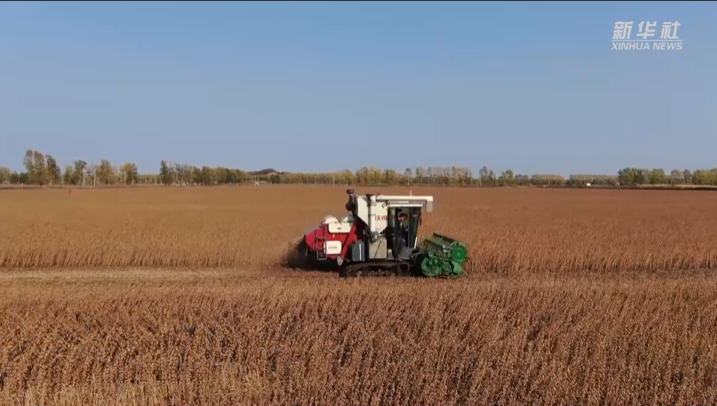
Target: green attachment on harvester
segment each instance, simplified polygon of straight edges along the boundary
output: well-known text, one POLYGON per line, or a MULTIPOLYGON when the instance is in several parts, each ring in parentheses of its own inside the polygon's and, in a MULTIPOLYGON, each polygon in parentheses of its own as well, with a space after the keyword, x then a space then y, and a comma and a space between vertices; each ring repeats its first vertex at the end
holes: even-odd
POLYGON ((446 276, 460 276, 464 274, 461 265, 467 258, 467 249, 466 245, 452 238, 436 233, 435 233, 423 240, 422 247, 417 250, 415 257, 420 264, 421 271, 424 275, 429 277, 446 276))

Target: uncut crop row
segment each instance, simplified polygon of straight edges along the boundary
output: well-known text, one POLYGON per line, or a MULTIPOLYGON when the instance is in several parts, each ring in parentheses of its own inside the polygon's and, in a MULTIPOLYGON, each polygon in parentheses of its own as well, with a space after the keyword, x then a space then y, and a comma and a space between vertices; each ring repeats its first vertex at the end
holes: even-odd
POLYGON ((2 278, 0 287, 8 293, 0 298, 0 398, 2 404, 90 405, 213 405, 223 404, 322 405, 371 404, 393 405, 562 404, 714 404, 717 400, 717 350, 713 339, 717 333, 717 281, 710 275, 668 280, 651 277, 627 278, 604 274, 498 277, 450 281, 340 281, 327 277, 288 278, 284 277, 245 278, 233 271, 223 276, 186 277, 163 273, 127 276, 121 271, 101 277, 101 271, 83 271, 88 274, 2 278))
MULTIPOLYGON (((101 267, 176 267, 213 268, 228 267, 261 268, 281 266, 292 243, 327 214, 342 215, 345 198, 344 189, 327 187, 277 186, 273 187, 171 188, 80 190, 70 194, 62 190, 13 190, 0 192, 4 209, 0 213, 0 268, 101 267)), ((414 188, 414 194, 433 194, 436 200, 434 213, 425 215, 423 235, 436 230, 469 244, 470 260, 466 267, 469 273, 489 272, 510 273, 551 270, 556 271, 668 270, 717 267, 717 192, 591 190, 414 188)), ((408 193, 408 189, 391 189, 392 193, 408 193)))

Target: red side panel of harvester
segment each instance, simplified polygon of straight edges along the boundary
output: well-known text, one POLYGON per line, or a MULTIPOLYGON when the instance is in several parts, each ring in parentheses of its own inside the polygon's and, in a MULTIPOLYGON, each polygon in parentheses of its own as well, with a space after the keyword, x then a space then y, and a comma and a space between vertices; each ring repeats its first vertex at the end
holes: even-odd
POLYGON ((352 243, 358 240, 362 234, 364 225, 359 222, 355 222, 348 233, 330 233, 328 224, 323 224, 314 230, 304 235, 304 242, 308 248, 308 254, 314 258, 311 259, 328 260, 335 260, 340 256, 345 258, 347 254, 348 250, 352 243), (327 241, 336 241, 341 242, 341 246, 342 250, 340 254, 332 254, 324 255, 324 248, 327 241))

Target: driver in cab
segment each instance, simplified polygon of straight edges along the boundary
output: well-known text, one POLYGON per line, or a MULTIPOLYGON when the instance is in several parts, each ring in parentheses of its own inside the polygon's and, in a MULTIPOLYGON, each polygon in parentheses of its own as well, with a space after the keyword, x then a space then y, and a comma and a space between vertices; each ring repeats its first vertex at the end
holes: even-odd
POLYGON ((409 229, 408 222, 408 218, 407 214, 403 212, 399 214, 397 224, 397 232, 400 233, 402 241, 403 241, 403 246, 408 246, 408 233, 409 229))

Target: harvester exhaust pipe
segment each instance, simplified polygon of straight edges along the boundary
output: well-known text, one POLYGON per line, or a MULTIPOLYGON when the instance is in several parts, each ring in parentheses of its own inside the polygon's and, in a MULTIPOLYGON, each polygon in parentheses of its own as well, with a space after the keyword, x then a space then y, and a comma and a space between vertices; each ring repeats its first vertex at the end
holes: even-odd
POLYGON ((368 227, 372 242, 375 241, 376 235, 377 234, 376 229, 376 213, 375 215, 376 207, 376 196, 372 194, 367 195, 369 201, 368 204, 368 227))

